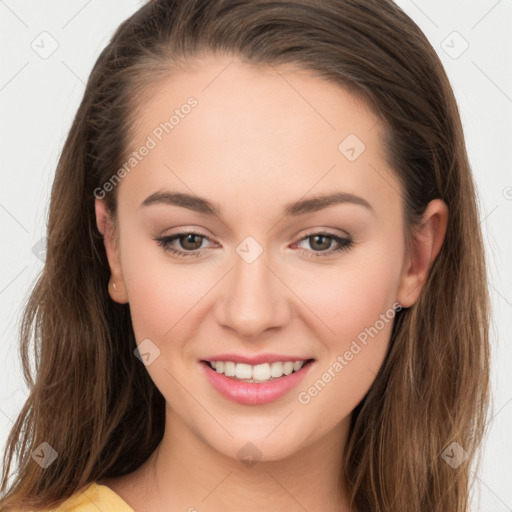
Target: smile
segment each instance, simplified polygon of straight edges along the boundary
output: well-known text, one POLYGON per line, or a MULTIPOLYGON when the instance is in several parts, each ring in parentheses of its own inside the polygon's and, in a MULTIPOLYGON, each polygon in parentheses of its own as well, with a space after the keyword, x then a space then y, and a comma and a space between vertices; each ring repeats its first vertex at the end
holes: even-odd
POLYGON ((230 361, 200 361, 201 367, 211 385, 224 397, 236 402, 247 405, 262 405, 273 401, 285 395, 300 382, 313 364, 313 359, 306 360, 282 361, 253 365, 230 361))

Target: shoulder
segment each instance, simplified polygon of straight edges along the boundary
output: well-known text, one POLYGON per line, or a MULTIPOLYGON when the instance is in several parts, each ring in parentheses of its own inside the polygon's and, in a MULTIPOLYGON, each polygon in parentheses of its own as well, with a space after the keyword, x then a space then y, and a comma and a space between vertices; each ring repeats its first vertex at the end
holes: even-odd
MULTIPOLYGON (((98 484, 97 482, 93 482, 71 496, 57 508, 59 512, 98 512, 98 510, 104 510, 110 512, 135 512, 122 498, 106 485, 98 484)), ((51 510, 50 512, 58 512, 51 510)))

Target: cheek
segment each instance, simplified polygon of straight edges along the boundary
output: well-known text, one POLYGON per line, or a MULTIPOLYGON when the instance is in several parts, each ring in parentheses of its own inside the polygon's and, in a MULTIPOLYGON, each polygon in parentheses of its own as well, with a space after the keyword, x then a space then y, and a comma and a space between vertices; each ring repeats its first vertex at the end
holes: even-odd
POLYGON ((377 240, 352 253, 348 253, 332 264, 324 265, 303 266, 288 275, 288 282, 307 307, 316 315, 319 329, 315 329, 329 344, 341 348, 366 328, 372 326, 380 317, 384 313, 390 309, 395 301, 401 274, 400 244, 391 249, 384 242, 377 240))
POLYGON ((399 242, 395 252, 385 244, 374 243, 373 247, 347 258, 338 266, 324 268, 320 276, 299 292, 311 310, 318 312, 324 326, 314 330, 323 346, 325 356, 320 359, 316 373, 302 386, 297 398, 301 405, 311 404, 309 411, 318 410, 318 414, 324 411, 336 421, 349 414, 369 390, 386 356, 396 313, 394 305, 401 271, 399 242), (330 408, 331 403, 338 403, 340 407, 330 408))
POLYGON ((369 391, 385 359, 388 349, 396 311, 391 303, 387 299, 389 292, 384 286, 380 291, 374 286, 368 288, 367 301, 361 295, 355 300, 351 300, 349 295, 345 296, 347 300, 339 306, 337 317, 331 318, 328 324, 335 334, 329 333, 319 338, 323 345, 324 353, 317 363, 317 368, 298 390, 296 398, 305 415, 316 426, 318 422, 313 418, 322 418, 322 429, 327 429, 348 416, 369 391))
POLYGON ((175 325, 179 323, 181 328, 187 321, 187 313, 198 300, 200 290, 206 287, 207 282, 203 286, 200 266, 195 267, 193 277, 190 270, 193 266, 184 264, 179 266, 151 239, 143 240, 126 236, 121 247, 123 274, 127 291, 133 325, 137 340, 148 338, 162 341, 166 335, 170 335, 175 325))

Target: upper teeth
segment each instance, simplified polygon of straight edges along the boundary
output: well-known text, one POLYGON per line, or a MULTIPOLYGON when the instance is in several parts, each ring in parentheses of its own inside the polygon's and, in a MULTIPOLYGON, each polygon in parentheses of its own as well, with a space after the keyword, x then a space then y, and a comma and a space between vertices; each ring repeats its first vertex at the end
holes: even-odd
POLYGON ((264 381, 290 374, 294 371, 297 371, 304 365, 305 361, 290 361, 282 362, 266 363, 255 365, 251 365, 243 363, 237 363, 229 361, 210 361, 212 366, 218 373, 222 373, 229 377, 235 377, 239 379, 253 379, 259 381, 264 381))

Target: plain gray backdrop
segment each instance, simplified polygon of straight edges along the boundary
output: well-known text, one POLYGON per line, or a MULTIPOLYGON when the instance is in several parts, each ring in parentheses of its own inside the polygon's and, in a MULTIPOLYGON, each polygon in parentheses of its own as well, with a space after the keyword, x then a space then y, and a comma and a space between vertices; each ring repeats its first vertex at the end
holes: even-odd
MULTIPOLYGON (((21 312, 30 290, 43 267, 45 230, 51 186, 58 158, 71 123, 84 91, 84 85, 95 61, 119 24, 144 3, 136 0, 47 0, 0 0, 1 73, 0 78, 0 173, 0 225, 2 245, 0 265, 0 455, 4 449, 8 433, 27 394, 27 388, 22 377, 18 346, 18 329, 21 312)), ((477 474, 473 511, 486 512, 512 511, 512 405, 512 347, 510 333, 512 329, 512 171, 511 167, 512 127, 512 0, 397 0, 399 4, 423 30, 440 56, 450 78, 460 109, 470 158, 478 191, 481 224, 485 238, 489 270, 488 282, 492 298, 493 313, 491 335, 493 355, 492 364, 493 408, 490 414, 482 467, 477 474)))

